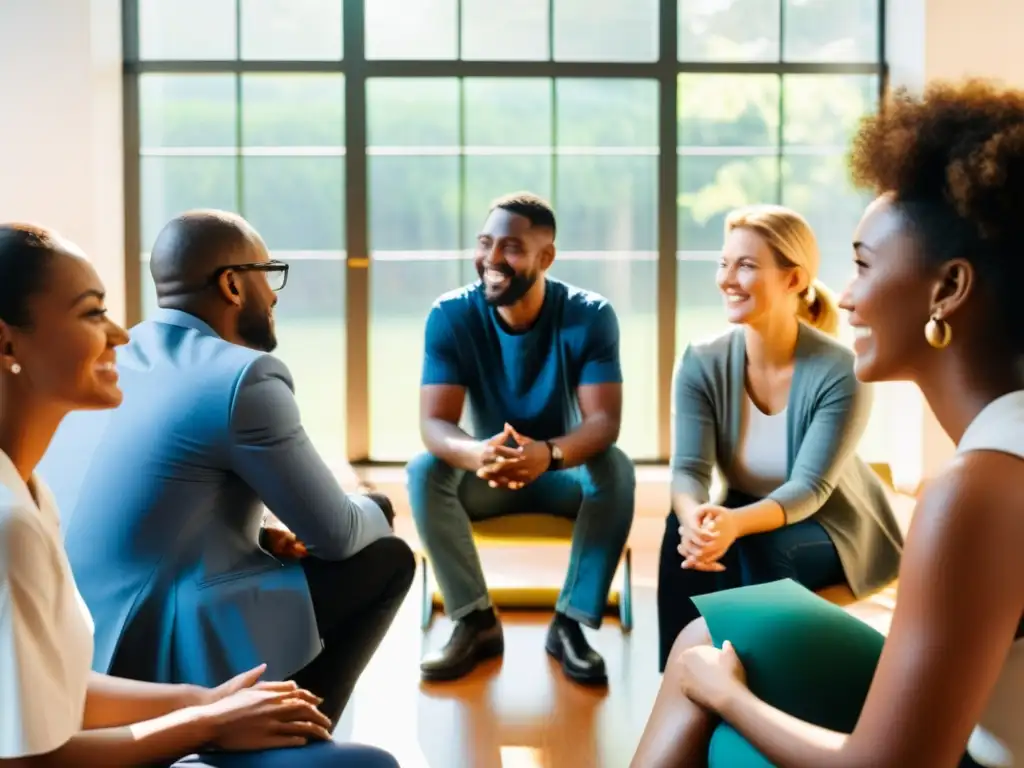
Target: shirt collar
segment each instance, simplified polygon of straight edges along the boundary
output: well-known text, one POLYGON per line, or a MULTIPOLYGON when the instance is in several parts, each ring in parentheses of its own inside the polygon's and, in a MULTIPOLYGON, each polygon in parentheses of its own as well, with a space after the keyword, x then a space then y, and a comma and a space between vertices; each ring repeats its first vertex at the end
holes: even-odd
POLYGON ((5 452, 0 451, 0 486, 4 487, 10 495, 12 500, 19 504, 27 505, 31 508, 36 508, 36 504, 32 497, 28 487, 19 474, 13 462, 5 452))
POLYGON ((181 310, 166 308, 159 308, 151 315, 150 320, 159 323, 195 330, 203 334, 220 338, 216 331, 205 322, 194 315, 181 310))

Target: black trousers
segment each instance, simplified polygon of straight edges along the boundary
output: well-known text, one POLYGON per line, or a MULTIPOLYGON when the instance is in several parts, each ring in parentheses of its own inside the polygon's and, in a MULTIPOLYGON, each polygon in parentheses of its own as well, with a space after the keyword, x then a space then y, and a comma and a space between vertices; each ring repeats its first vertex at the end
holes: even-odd
POLYGON ((317 657, 291 677, 297 684, 324 699, 319 709, 335 724, 339 721, 357 682, 389 628, 413 581, 416 569, 415 557, 408 544, 398 537, 388 537, 375 542, 344 561, 326 561, 308 556, 301 562, 307 579, 324 648, 317 657))
MULTIPOLYGON (((678 518, 673 510, 668 515, 660 553, 658 589, 659 653, 659 671, 664 672, 670 650, 678 634, 700 614, 690 598, 727 589, 789 578, 814 591, 845 582, 845 575, 835 547, 825 530, 813 517, 778 529, 738 539, 720 560, 727 570, 720 572, 707 572, 681 568, 682 557, 677 550, 681 542, 678 518)), ((757 500, 743 494, 730 492, 722 505, 731 508, 744 506, 757 500)))

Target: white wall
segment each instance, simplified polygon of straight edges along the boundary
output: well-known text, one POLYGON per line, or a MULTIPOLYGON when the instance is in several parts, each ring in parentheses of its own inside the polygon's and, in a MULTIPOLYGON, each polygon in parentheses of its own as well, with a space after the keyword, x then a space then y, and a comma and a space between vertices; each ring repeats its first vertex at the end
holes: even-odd
POLYGON ((1016 0, 928 0, 926 15, 925 71, 928 79, 951 79, 973 76, 999 79, 1009 86, 1024 87, 1024 59, 1021 54, 1024 43, 1024 2, 1016 0))
POLYGON ((123 188, 121 14, 119 0, 0 0, 0 221, 29 221, 52 227, 81 246, 90 255, 107 286, 112 317, 124 320, 124 211, 123 188))
MULTIPOLYGON (((1024 40, 1024 2, 1015 0, 889 0, 887 11, 887 56, 890 66, 890 82, 893 87, 904 86, 918 92, 928 81, 976 76, 999 80, 1008 85, 1024 88, 1024 60, 1021 56, 1021 47, 1024 40)), ((896 385, 897 397, 903 409, 900 418, 905 430, 912 425, 921 433, 916 449, 900 456, 896 463, 902 465, 904 480, 910 480, 914 476, 926 478, 935 474, 953 454, 954 447, 920 397, 896 385)))

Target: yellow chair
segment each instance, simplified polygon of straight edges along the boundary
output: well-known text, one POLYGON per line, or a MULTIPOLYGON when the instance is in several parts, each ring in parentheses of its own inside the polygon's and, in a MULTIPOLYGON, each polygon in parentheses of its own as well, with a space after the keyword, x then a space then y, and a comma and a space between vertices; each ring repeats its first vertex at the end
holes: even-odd
MULTIPOLYGON (((568 545, 572 540, 573 520, 540 514, 517 514, 475 522, 471 524, 474 539, 477 545, 510 546, 568 545)), ((497 587, 489 590, 494 604, 499 607, 549 609, 555 605, 561 589, 555 587, 497 587)), ((618 609, 622 631, 629 632, 632 628, 632 598, 631 549, 627 543, 624 553, 622 590, 610 590, 608 607, 618 609)), ((430 626, 434 610, 444 607, 440 592, 430 589, 430 566, 425 554, 420 554, 423 572, 422 581, 422 612, 421 625, 424 630, 430 626)), ((892 467, 885 463, 871 463, 870 466, 888 488, 893 489, 892 467)), ((836 602, 850 601, 837 594, 836 602)))
POLYGON ((882 462, 869 463, 869 466, 875 473, 886 487, 890 491, 895 489, 892 470, 890 464, 882 462))
MULTIPOLYGON (((571 541, 574 523, 569 519, 546 515, 529 513, 506 516, 470 523, 476 545, 511 546, 568 545, 571 541)), ((492 601, 498 608, 539 609, 553 609, 561 590, 555 587, 499 587, 489 589, 492 601)), ((631 549, 627 543, 624 554, 622 591, 611 589, 607 606, 618 609, 622 631, 628 632, 632 630, 631 549)), ((428 629, 435 609, 443 608, 443 599, 438 591, 430 589, 430 566, 425 554, 421 554, 423 572, 422 583, 422 629, 428 629)))

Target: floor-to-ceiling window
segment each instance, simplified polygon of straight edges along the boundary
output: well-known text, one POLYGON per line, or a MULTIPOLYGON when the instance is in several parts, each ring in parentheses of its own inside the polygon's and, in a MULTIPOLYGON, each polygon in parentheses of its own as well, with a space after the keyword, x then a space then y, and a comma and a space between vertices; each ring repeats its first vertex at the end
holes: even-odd
POLYGON ((306 426, 325 455, 400 462, 420 449, 417 416, 423 320, 434 298, 475 278, 469 251, 492 198, 507 191, 532 190, 552 200, 559 220, 558 255, 552 274, 610 297, 620 317, 626 386, 622 446, 637 460, 667 457, 670 369, 685 343, 725 327, 712 276, 725 213, 737 204, 779 201, 807 214, 823 243, 823 280, 838 289, 849 272, 849 238, 864 201, 849 188, 843 159, 858 117, 875 109, 884 78, 881 0, 342 0, 125 0, 128 241, 139 279, 134 318, 143 317, 155 304, 145 261, 157 230, 170 216, 191 207, 212 206, 241 212, 260 230, 275 255, 293 265, 278 307, 279 353, 293 371, 306 426))

